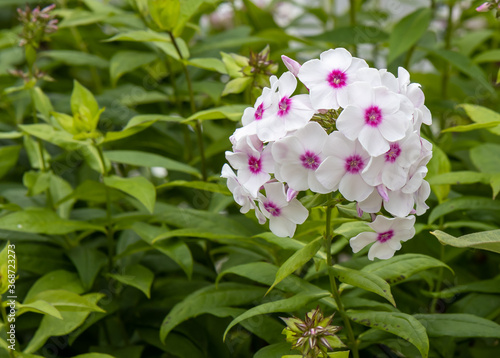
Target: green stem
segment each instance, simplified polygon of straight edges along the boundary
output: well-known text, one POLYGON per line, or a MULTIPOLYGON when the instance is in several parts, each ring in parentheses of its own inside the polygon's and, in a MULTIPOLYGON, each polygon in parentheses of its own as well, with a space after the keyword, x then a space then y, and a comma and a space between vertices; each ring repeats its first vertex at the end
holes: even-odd
MULTIPOLYGON (((344 307, 340 297, 340 295, 337 284, 336 279, 332 271, 328 269, 331 291, 337 305, 338 310, 345 325, 347 331, 347 335, 349 340, 349 346, 353 354, 353 358, 359 358, 359 354, 356 340, 348 316, 346 315, 344 307)), ((330 268, 333 264, 331 252, 331 244, 334 236, 331 227, 331 223, 332 211, 335 205, 329 205, 326 210, 326 226, 324 238, 324 244, 327 257, 326 259, 327 267, 330 268)))
MULTIPOLYGON (((194 93, 190 76, 182 54, 175 38, 172 32, 168 32, 171 40, 179 56, 181 65, 186 78, 190 101, 191 112, 196 114, 196 109, 194 97, 194 93)), ((201 168, 203 181, 207 181, 207 171, 202 131, 201 121, 197 120, 195 127, 195 131, 197 135, 197 139, 200 153, 201 163, 201 168)))
MULTIPOLYGON (((10 325, 8 323, 6 310, 3 302, 0 295, 0 302, 2 318, 5 326, 6 335, 7 339, 9 336, 8 331, 9 333, 9 327, 10 325)), ((9 351, 9 356, 12 358, 14 358, 14 350, 10 349, 8 349, 9 351)))

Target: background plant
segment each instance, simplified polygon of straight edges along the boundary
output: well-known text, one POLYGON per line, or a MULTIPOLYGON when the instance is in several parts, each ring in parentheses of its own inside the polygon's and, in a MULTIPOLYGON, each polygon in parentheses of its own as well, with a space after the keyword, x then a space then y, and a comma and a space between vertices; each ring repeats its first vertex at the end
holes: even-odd
MULTIPOLYGON (((7 0, 0 3, 0 141, 1 209, 0 238, 16 245, 18 313, 16 324, 18 356, 121 357, 278 357, 293 353, 281 332, 285 326, 278 316, 293 315, 302 318, 319 304, 326 317, 338 309, 328 290, 328 272, 321 264, 327 254, 315 240, 322 235, 328 203, 321 197, 307 196, 303 203, 312 213, 292 239, 276 238, 250 215, 242 216, 219 176, 231 135, 244 109, 254 101, 270 74, 283 72, 282 53, 303 62, 329 48, 346 47, 375 66, 395 73, 401 64, 411 72, 412 81, 421 83, 435 121, 432 128, 422 132, 435 146, 428 176, 432 189, 428 213, 417 220, 417 234, 392 260, 369 263, 365 250, 353 255, 347 240, 360 232, 354 206, 336 205, 330 221, 336 235, 331 252, 343 304, 352 325, 362 357, 427 356, 426 337, 429 357, 496 357, 499 352, 499 250, 500 130, 496 84, 499 58, 496 11, 478 13, 475 9, 482 1, 381 2, 377 1, 242 2, 204 1, 59 1, 51 12, 58 21, 56 32, 43 30, 43 37, 30 49, 20 36, 25 32, 16 7, 26 11, 26 1, 7 0)), ((5 328, 1 327, 0 355, 5 356, 5 328)), ((28 0, 31 9, 51 5, 28 0)), ((342 325, 337 313, 331 325, 342 325)), ((346 343, 346 331, 335 333, 346 343)))

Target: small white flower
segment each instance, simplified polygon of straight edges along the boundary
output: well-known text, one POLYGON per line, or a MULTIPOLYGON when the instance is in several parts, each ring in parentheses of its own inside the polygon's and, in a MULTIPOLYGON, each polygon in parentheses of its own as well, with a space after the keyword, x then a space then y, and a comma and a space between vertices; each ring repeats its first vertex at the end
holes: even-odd
POLYGON ((350 245, 355 254, 369 244, 374 243, 369 250, 368 257, 370 260, 374 260, 374 258, 385 259, 391 258, 397 250, 401 249, 401 241, 407 241, 415 235, 415 216, 411 216, 403 218, 389 218, 379 215, 372 223, 368 224, 375 232, 363 232, 350 239, 350 245))
POLYGON ((362 176, 362 172, 368 164, 370 156, 363 148, 358 141, 351 141, 338 131, 335 131, 330 134, 323 148, 323 154, 328 157, 324 160, 316 171, 316 177, 321 184, 328 189, 334 191, 338 189, 345 198, 351 201, 361 201, 366 199, 372 192, 374 188, 365 182, 362 176))
POLYGON ((338 109, 347 105, 347 87, 357 79, 356 73, 360 68, 368 68, 367 63, 363 60, 353 57, 345 48, 337 48, 323 52, 320 56, 320 60, 316 59, 308 61, 301 66, 298 77, 310 91, 311 101, 314 109, 338 109))
POLYGON ((302 224, 308 216, 308 211, 296 198, 288 201, 285 193, 285 189, 283 183, 269 183, 264 185, 266 196, 259 194, 259 206, 263 213, 269 220, 269 226, 271 231, 276 235, 282 237, 293 237, 297 224, 302 224))
POLYGON ((289 187, 296 191, 301 191, 310 189, 314 192, 321 193, 331 192, 318 182, 315 174, 316 170, 320 165, 324 158, 322 151, 328 136, 324 129, 317 122, 310 122, 304 127, 293 134, 273 143, 272 148, 273 157, 276 164, 276 171, 275 176, 279 180, 287 183, 289 187))
POLYGON ((390 149, 390 142, 401 140, 404 136, 411 122, 411 112, 409 112, 407 106, 401 106, 402 101, 399 95, 391 91, 386 87, 373 87, 364 82, 358 82, 349 86, 347 90, 349 100, 349 104, 342 112, 337 121, 337 129, 352 141, 358 139, 363 147, 374 157, 384 154, 390 149))

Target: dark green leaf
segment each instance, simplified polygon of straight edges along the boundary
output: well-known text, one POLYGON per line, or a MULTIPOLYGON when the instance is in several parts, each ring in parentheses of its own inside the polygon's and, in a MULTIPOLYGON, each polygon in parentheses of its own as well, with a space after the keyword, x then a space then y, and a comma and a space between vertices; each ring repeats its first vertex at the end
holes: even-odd
POLYGON ((468 314, 448 314, 417 314, 413 316, 420 321, 426 329, 429 336, 432 337, 438 337, 449 336, 459 338, 481 337, 496 338, 500 338, 500 325, 487 319, 468 314))
POLYGON ((139 264, 134 264, 136 265, 126 266, 123 273, 119 274, 107 274, 118 281, 127 285, 132 286, 140 290, 150 299, 150 291, 154 276, 153 272, 147 268, 139 264))
POLYGON ((126 178, 115 176, 109 176, 104 178, 104 183, 108 186, 120 190, 133 197, 140 201, 144 205, 148 211, 152 213, 154 209, 156 197, 156 190, 154 186, 150 181, 143 177, 132 177, 126 178))

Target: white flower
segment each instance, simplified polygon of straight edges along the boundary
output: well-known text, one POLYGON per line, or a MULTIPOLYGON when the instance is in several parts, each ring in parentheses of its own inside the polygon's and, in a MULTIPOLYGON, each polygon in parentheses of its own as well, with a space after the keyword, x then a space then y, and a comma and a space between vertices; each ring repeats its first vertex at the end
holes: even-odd
POLYGON ((342 112, 337 121, 337 126, 338 130, 351 140, 358 139, 363 147, 369 152, 371 156, 378 156, 387 152, 390 148, 390 142, 401 140, 404 136, 411 122, 411 112, 409 112, 407 106, 401 106, 402 101, 399 95, 391 91, 386 87, 372 87, 368 83, 358 82, 349 86, 347 90, 348 94, 349 104, 342 112))
POLYGON ((234 169, 238 169, 238 180, 255 198, 260 189, 270 178, 270 173, 274 172, 274 163, 269 149, 263 147, 263 145, 255 135, 244 137, 234 145, 233 152, 226 151, 226 158, 234 169))
POLYGON ((414 223, 415 225, 415 216, 411 216, 403 218, 387 218, 379 215, 372 223, 368 224, 375 232, 363 232, 350 239, 350 245, 355 253, 359 251, 369 244, 374 243, 369 250, 368 257, 371 261, 375 258, 384 259, 388 259, 392 257, 397 250, 401 249, 401 241, 407 241, 415 235, 414 223))
POLYGON ((255 203, 256 198, 251 195, 245 187, 241 185, 237 177, 228 164, 224 164, 222 170, 221 177, 226 178, 227 180, 227 185, 229 189, 233 194, 235 202, 241 206, 240 212, 244 214, 248 212, 250 209, 254 209, 257 218, 260 224, 264 224, 266 222, 266 218, 259 209, 255 203))
POLYGON ((272 148, 273 157, 276 164, 276 171, 275 176, 279 180, 287 183, 289 187, 296 191, 300 191, 310 189, 315 192, 322 193, 327 193, 330 191, 318 182, 315 174, 316 170, 320 165, 324 158, 322 151, 328 136, 324 129, 317 122, 310 122, 304 127, 293 134, 273 143, 272 148))
POLYGON ((336 109, 347 106, 347 95, 346 88, 357 79, 356 73, 359 69, 368 67, 367 63, 363 60, 353 57, 345 48, 337 48, 323 52, 320 56, 320 60, 316 59, 308 61, 301 66, 298 77, 310 91, 311 103, 315 109, 336 109))
POLYGON ((282 237, 293 237, 297 224, 302 224, 308 216, 308 210, 296 199, 292 199, 291 201, 287 201, 284 185, 281 183, 269 183, 264 185, 266 196, 259 194, 259 206, 263 213, 269 220, 270 230, 276 235, 282 237))
POLYGON ((345 137, 342 133, 335 131, 330 134, 323 148, 323 154, 328 157, 321 163, 316 172, 316 177, 321 184, 328 189, 334 191, 338 189, 345 198, 351 201, 361 201, 366 199, 372 192, 374 188, 365 182, 362 176, 362 172, 367 165, 370 159, 370 155, 364 150, 358 141, 351 141, 345 137))
POLYGON ((278 90, 277 97, 274 97, 275 102, 272 106, 272 111, 268 111, 256 125, 256 132, 258 136, 263 142, 274 141, 284 137, 288 132, 302 128, 307 124, 315 112, 310 103, 309 95, 304 94, 291 97, 297 86, 297 80, 291 72, 285 72, 278 81, 272 84, 273 89, 278 84, 278 90))

